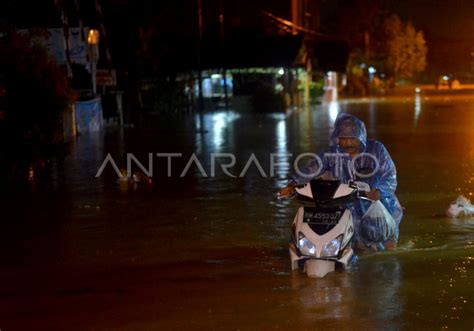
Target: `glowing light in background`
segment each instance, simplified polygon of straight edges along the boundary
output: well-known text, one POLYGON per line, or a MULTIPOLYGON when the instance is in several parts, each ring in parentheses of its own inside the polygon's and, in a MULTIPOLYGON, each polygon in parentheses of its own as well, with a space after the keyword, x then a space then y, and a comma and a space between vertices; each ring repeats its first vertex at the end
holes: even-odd
POLYGON ((35 173, 34 169, 32 165, 30 165, 28 172, 28 181, 32 182, 33 181, 35 180, 35 173))
POLYGON ((208 78, 204 78, 206 79, 203 79, 203 92, 202 92, 204 97, 212 97, 212 80, 208 78))
POLYGON ((89 30, 88 36, 87 38, 88 44, 93 45, 97 45, 99 42, 99 31, 95 29, 90 29, 92 30, 89 30))

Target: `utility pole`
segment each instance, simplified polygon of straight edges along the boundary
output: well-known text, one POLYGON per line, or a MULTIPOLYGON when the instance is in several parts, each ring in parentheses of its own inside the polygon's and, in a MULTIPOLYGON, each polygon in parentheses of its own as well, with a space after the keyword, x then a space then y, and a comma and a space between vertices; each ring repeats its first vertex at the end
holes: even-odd
MULTIPOLYGON (((297 24, 295 25, 300 25, 301 9, 301 1, 303 0, 291 0, 291 11, 292 15, 291 19, 292 23, 297 24)), ((292 29, 292 33, 295 34, 299 33, 298 32, 295 28, 294 26, 292 29)))
POLYGON ((66 66, 68 77, 71 78, 73 74, 72 71, 70 58, 69 39, 70 34, 69 31, 69 24, 67 14, 62 0, 55 0, 55 5, 58 11, 62 25, 63 30, 64 44, 64 50, 66 61, 66 66))
MULTIPOLYGON (((222 51, 222 56, 224 60, 226 55, 225 52, 225 46, 226 48, 225 37, 224 17, 224 13, 223 0, 220 0, 220 7, 219 5, 220 10, 219 14, 220 32, 220 36, 222 51)), ((225 109, 227 110, 229 106, 228 98, 227 79, 226 74, 227 76, 227 71, 224 62, 223 67, 223 77, 224 91, 225 109)))
MULTIPOLYGON (((306 47, 306 72, 305 95, 305 107, 308 112, 310 109, 311 98, 310 95, 310 89, 312 78, 312 62, 311 64, 312 52, 313 54, 311 47, 306 47)), ((299 17, 302 22, 304 29, 309 29, 311 25, 310 26, 311 18, 311 14, 309 11, 310 8, 309 3, 312 0, 302 0, 302 6, 303 18, 299 17)), ((308 46, 312 44, 311 39, 305 34, 304 42, 308 46)))
POLYGON ((198 12, 198 52, 197 56, 198 74, 198 109, 201 113, 204 105, 203 98, 202 74, 201 61, 202 42, 203 34, 203 30, 202 7, 202 0, 197 0, 198 12))

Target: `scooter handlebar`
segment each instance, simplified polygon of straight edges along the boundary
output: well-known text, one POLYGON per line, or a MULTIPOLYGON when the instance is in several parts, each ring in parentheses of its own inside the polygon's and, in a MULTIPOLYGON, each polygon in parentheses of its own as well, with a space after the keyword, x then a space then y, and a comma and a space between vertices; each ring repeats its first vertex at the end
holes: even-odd
MULTIPOLYGON (((365 183, 360 183, 356 182, 352 182, 351 185, 356 190, 355 195, 351 193, 352 199, 356 198, 364 200, 373 201, 373 200, 367 197, 367 193, 370 191, 370 187, 365 183)), ((303 188, 306 184, 293 184, 295 185, 290 185, 281 189, 277 194, 277 199, 288 199, 298 195, 295 188, 303 188)), ((351 199, 350 197, 344 197, 347 199, 351 199)), ((345 198, 340 198, 337 200, 342 200, 345 198)))
POLYGON ((371 199, 369 197, 368 199, 367 192, 363 191, 358 191, 358 198, 364 200, 371 201, 371 202, 375 201, 371 199))

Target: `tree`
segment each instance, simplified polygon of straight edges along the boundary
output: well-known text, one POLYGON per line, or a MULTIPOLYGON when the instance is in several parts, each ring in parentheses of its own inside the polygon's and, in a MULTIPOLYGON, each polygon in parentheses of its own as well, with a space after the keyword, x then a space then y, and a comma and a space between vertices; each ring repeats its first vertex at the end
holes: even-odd
POLYGON ((397 15, 392 15, 384 21, 379 39, 379 48, 378 55, 381 61, 385 74, 394 81, 401 79, 407 79, 412 78, 415 74, 424 70, 426 66, 427 49, 425 39, 422 31, 416 31, 411 22, 403 23, 397 15))

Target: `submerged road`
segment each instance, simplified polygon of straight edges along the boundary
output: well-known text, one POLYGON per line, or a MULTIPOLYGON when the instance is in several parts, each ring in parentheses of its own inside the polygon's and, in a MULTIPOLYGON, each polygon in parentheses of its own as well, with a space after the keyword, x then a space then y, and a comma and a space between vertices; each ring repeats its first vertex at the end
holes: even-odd
POLYGON ((416 96, 396 99, 344 101, 289 114, 240 114, 230 111, 208 113, 173 123, 161 124, 151 116, 135 129, 79 137, 67 155, 49 160, 41 172, 33 173, 30 182, 20 187, 4 189, 1 200, 0 237, 0 329, 5 330, 221 330, 385 329, 472 329, 474 322, 474 219, 451 220, 443 212, 460 193, 471 198, 474 191, 474 95, 416 96), (398 196, 406 211, 401 224, 399 248, 392 252, 362 255, 357 271, 333 273, 321 280, 307 278, 301 271, 291 272, 287 248, 291 222, 298 206, 295 202, 275 200, 275 193, 286 181, 291 164, 279 164, 271 175, 270 153, 293 154, 289 161, 301 153, 319 151, 326 146, 336 115, 342 111, 354 114, 366 122, 369 137, 381 140, 388 148, 397 166, 399 182, 398 196), (148 153, 152 153, 153 184, 130 185, 117 183, 117 177, 111 166, 107 166, 100 178, 95 177, 108 152, 120 168, 126 168, 127 153, 132 153, 147 169, 148 153), (229 167, 230 178, 218 165, 212 177, 212 155, 218 153, 235 155, 235 165, 229 167), (195 163, 183 174, 194 152, 202 170, 195 163), (243 173, 252 154, 261 166, 260 170, 254 163, 243 173), (156 154, 175 153, 168 168, 167 158, 156 154))

